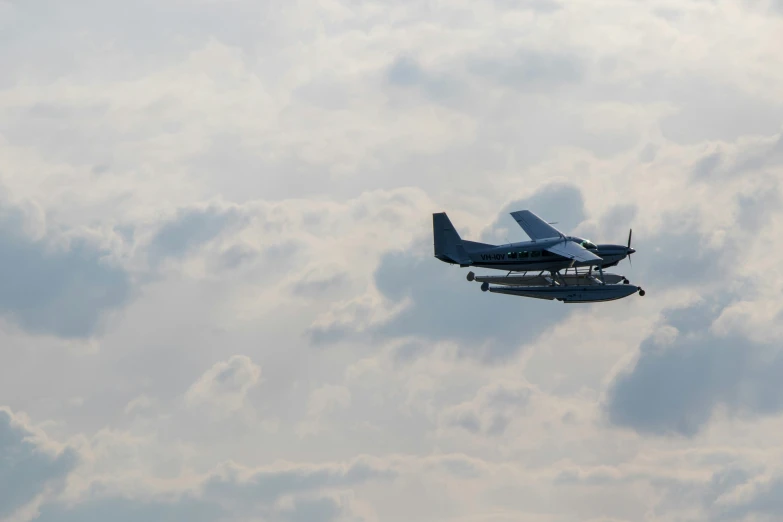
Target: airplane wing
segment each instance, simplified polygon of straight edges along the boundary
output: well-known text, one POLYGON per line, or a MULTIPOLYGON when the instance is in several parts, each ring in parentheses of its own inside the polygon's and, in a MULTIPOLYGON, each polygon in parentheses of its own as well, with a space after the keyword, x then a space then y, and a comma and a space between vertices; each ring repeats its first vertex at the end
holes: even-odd
POLYGON ((529 237, 533 240, 563 236, 562 233, 547 223, 531 211, 527 210, 511 212, 511 215, 522 228, 529 237))
POLYGON ((573 241, 563 241, 565 242, 558 243, 546 249, 547 250, 558 255, 580 262, 599 261, 603 259, 587 250, 573 241))

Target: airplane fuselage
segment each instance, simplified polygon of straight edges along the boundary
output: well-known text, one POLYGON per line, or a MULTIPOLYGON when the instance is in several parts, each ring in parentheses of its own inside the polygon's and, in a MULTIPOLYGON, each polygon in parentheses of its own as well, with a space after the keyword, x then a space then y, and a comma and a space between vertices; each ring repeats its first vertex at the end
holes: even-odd
MULTIPOLYGON (((471 264, 460 264, 464 267, 469 266, 510 271, 556 271, 572 267, 590 266, 598 263, 573 261, 567 258, 546 250, 550 246, 563 240, 562 238, 553 238, 549 240, 527 241, 495 246, 467 241, 462 241, 471 264)), ((628 253, 628 247, 621 245, 601 244, 587 249, 602 258, 601 268, 605 268, 617 265, 628 253)), ((568 240, 578 243, 584 241, 579 238, 567 237, 568 240)))

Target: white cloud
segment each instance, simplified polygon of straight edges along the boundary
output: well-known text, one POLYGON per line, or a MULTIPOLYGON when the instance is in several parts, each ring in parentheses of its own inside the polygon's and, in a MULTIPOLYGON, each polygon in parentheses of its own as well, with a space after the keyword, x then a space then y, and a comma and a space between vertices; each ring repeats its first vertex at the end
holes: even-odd
POLYGON ((442 421, 446 426, 462 428, 472 433, 480 433, 495 436, 503 436, 509 424, 519 417, 524 416, 524 412, 533 390, 528 386, 513 383, 507 386, 495 384, 480 389, 473 400, 446 409, 442 415, 442 421))
POLYGON ((324 417, 337 409, 349 407, 351 400, 351 393, 349 389, 343 386, 337 386, 328 384, 311 391, 308 401, 306 416, 305 420, 300 425, 297 431, 300 436, 304 436, 316 434, 322 429, 324 422, 324 417))
POLYGON ((48 495, 55 494, 63 488, 64 480, 77 463, 77 453, 71 448, 63 448, 48 439, 42 431, 29 425, 23 417, 18 416, 7 408, 1 408, 0 413, 0 496, 0 517, 7 519, 18 510, 24 510, 25 506, 41 502, 48 495))
POLYGON ((229 413, 243 409, 246 405, 246 398, 249 391, 260 382, 261 374, 261 368, 245 355, 236 355, 225 361, 217 362, 201 376, 185 393, 185 400, 191 406, 207 405, 217 412, 225 412, 229 413))
POLYGON ((153 406, 155 401, 149 397, 145 395, 140 396, 135 398, 128 403, 125 408, 124 412, 127 414, 132 414, 149 408, 153 406))

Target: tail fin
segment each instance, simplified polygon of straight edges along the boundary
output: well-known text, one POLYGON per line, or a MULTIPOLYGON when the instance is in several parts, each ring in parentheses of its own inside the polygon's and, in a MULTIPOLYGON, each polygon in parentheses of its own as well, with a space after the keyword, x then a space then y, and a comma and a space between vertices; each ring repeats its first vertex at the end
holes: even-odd
POLYGON ((471 260, 464 248, 462 244, 462 240, 456 230, 453 226, 445 212, 433 214, 433 225, 434 253, 435 257, 442 261, 449 263, 465 265, 471 264, 471 260))

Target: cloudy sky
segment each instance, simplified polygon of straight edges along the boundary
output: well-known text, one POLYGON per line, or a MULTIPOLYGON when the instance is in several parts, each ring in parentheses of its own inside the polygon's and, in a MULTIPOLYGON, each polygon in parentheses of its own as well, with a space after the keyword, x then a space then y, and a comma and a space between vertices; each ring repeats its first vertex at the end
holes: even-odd
POLYGON ((762 521, 783 519, 783 304, 783 133, 783 4, 778 0, 432 0, 133 0, 0 0, 0 520, 7 522, 371 522, 762 521), (431 213, 447 211, 463 238, 502 242, 526 239, 507 212, 527 208, 594 242, 624 243, 632 226, 636 256, 616 268, 648 293, 612 303, 573 306, 481 293, 462 270, 432 258, 431 213))

